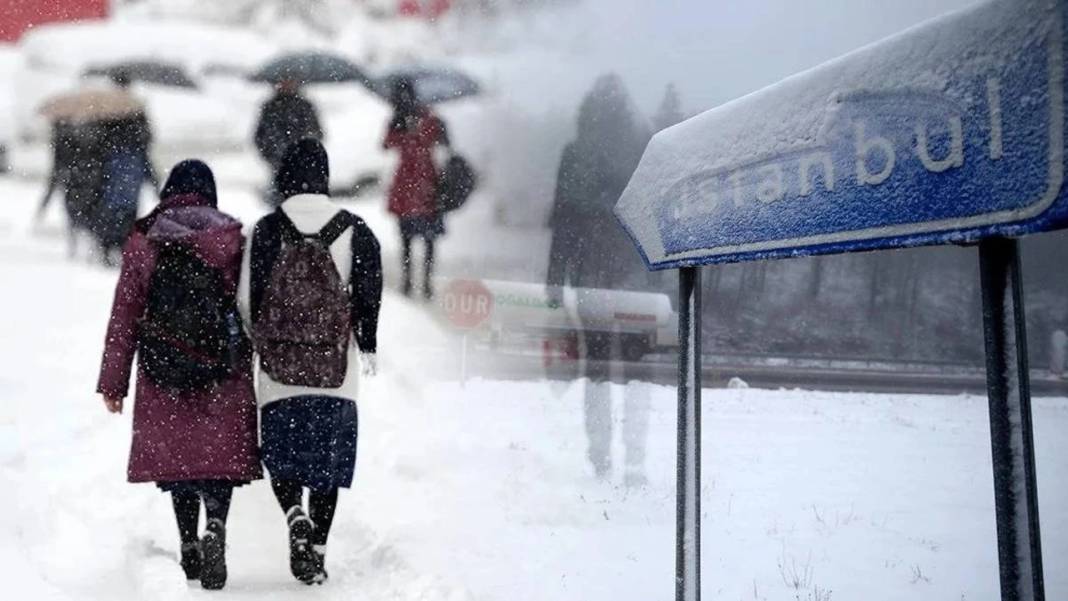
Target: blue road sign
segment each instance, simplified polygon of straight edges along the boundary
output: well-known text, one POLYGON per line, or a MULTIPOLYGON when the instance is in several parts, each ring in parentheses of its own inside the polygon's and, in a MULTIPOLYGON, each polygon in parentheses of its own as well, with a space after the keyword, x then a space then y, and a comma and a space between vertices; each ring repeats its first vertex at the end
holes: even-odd
POLYGON ((1065 22, 1068 0, 997 0, 939 18, 710 111, 655 136, 615 211, 638 245, 649 267, 656 268, 922 245, 973 242, 989 236, 1013 236, 1068 227, 1068 200, 1064 191, 1065 93, 1065 22))

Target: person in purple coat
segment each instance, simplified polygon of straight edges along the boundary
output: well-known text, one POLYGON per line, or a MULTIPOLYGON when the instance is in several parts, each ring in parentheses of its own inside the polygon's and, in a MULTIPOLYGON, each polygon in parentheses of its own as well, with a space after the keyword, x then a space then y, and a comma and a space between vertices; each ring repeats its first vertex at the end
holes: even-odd
MULTIPOLYGON (((124 246, 121 269, 110 317, 97 389, 111 413, 122 413, 135 353, 138 358, 133 415, 133 432, 127 475, 130 482, 152 482, 171 495, 181 541, 181 565, 189 579, 199 579, 205 588, 220 589, 226 582, 225 528, 233 487, 262 478, 257 439, 257 413, 249 345, 235 345, 240 351, 231 356, 224 374, 200 387, 188 388, 163 385, 151 373, 151 360, 146 365, 145 341, 147 308, 152 304, 153 277, 163 252, 176 248, 191 254, 214 275, 222 299, 235 302, 244 243, 240 221, 218 210, 213 172, 203 162, 191 160, 176 164, 162 191, 160 204, 150 215, 136 222, 124 246), (203 538, 199 538, 200 504, 205 506, 207 520, 203 538)), ((243 340, 239 322, 230 330, 243 340)))

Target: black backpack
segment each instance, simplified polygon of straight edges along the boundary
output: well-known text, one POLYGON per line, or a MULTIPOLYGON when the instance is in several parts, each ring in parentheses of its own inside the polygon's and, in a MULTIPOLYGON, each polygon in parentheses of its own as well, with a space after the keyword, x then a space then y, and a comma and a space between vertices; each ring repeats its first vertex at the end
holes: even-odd
POLYGON ((457 210, 464 205, 477 185, 477 175, 467 160, 457 154, 453 154, 439 174, 437 189, 437 199, 439 211, 443 213, 457 210))
POLYGON ((226 294, 222 274, 190 251, 176 244, 164 243, 160 247, 155 268, 150 280, 144 316, 139 324, 138 349, 141 367, 152 381, 165 388, 184 390, 200 389, 226 379, 234 370, 246 341, 233 297, 226 294))

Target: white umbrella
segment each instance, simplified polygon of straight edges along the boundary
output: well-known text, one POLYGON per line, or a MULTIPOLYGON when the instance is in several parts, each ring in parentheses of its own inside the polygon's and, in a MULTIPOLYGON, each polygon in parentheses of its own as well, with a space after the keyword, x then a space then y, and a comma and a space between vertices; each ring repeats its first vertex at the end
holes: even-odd
POLYGON ((66 121, 77 123, 123 118, 144 112, 144 105, 138 99, 127 92, 117 89, 85 89, 53 97, 41 105, 38 110, 39 114, 53 121, 66 121))

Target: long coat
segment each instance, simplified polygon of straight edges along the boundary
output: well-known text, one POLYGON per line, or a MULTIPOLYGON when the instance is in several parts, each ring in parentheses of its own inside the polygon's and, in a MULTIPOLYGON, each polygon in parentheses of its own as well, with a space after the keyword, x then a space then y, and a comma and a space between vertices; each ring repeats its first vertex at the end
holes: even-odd
POLYGON ((100 188, 100 200, 95 227, 95 232, 100 243, 107 248, 118 248, 123 244, 133 226, 137 214, 141 189, 147 181, 155 189, 159 189, 159 181, 149 155, 149 149, 152 142, 151 128, 145 113, 139 113, 130 117, 108 121, 101 123, 105 137, 101 168, 103 178, 100 188))
POLYGON ((413 122, 405 128, 390 127, 383 144, 385 149, 397 149, 401 155, 389 195, 388 210, 400 218, 419 217, 432 217, 438 213, 436 190, 438 175, 433 156, 434 146, 440 143, 448 143, 444 125, 440 119, 425 109, 410 118, 413 122))
POLYGON ((104 162, 106 143, 106 130, 98 122, 75 126, 64 126, 59 141, 65 147, 61 152, 57 149, 56 160, 66 167, 66 172, 62 174, 65 191, 66 207, 73 226, 89 231, 96 226, 104 177, 104 162))
MULTIPOLYGON (((159 387, 138 368, 133 416, 133 433, 127 478, 132 482, 210 479, 248 480, 261 478, 257 439, 257 413, 249 354, 230 378, 203 390, 180 392, 159 387)), ((212 208, 197 196, 175 196, 164 200, 155 213, 137 223, 123 250, 122 269, 117 286, 106 338, 98 391, 111 398, 122 398, 127 394, 131 368, 137 345, 139 323, 145 310, 148 287, 157 259, 155 240, 181 241, 207 263, 221 271, 228 294, 235 295, 244 243, 239 221, 212 208)))
POLYGON ((564 150, 559 169, 553 210, 550 220, 552 234, 547 282, 551 286, 565 285, 594 288, 644 290, 649 288, 649 276, 637 252, 612 213, 613 205, 626 186, 629 173, 614 175, 603 156, 572 142, 564 150))
POLYGON ((288 146, 306 137, 322 140, 323 132, 316 109, 310 101, 298 93, 292 92, 274 94, 262 107, 254 138, 254 142, 260 155, 275 169, 279 166, 288 146))
POLYGON ((566 147, 561 158, 551 220, 552 236, 547 281, 550 286, 571 285, 581 287, 640 290, 650 288, 650 277, 637 252, 613 214, 613 207, 627 185, 650 138, 648 130, 636 116, 622 81, 616 74, 599 77, 580 105, 575 140, 566 147))

